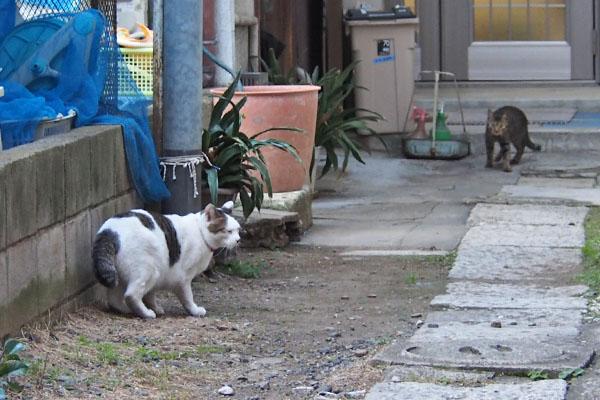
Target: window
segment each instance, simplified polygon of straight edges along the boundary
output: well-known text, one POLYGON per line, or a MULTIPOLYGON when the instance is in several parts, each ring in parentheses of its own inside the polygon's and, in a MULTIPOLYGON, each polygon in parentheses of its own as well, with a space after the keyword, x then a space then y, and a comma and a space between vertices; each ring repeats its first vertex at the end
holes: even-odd
POLYGON ((566 0, 473 0, 473 41, 565 41, 565 20, 566 0))

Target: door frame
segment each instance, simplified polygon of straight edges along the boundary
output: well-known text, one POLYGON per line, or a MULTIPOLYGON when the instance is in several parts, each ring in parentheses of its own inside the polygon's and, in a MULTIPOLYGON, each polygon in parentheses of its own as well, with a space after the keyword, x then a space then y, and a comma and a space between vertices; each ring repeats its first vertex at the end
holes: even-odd
MULTIPOLYGON (((450 71, 454 73, 457 80, 469 80, 469 49, 472 45, 473 31, 473 15, 472 0, 420 0, 418 11, 421 25, 429 29, 422 29, 419 38, 421 54, 421 69, 450 71), (431 27, 438 27, 437 31, 431 27)), ((592 2, 577 0, 566 0, 566 42, 569 48, 554 44, 545 47, 545 52, 560 51, 564 55, 566 51, 570 51, 570 58, 567 52, 565 61, 570 64, 570 74, 564 74, 562 79, 579 80, 587 80, 600 79, 600 53, 594 49, 600 47, 600 38, 598 32, 594 30, 594 19, 600 22, 600 0, 596 0, 592 2)), ((549 79, 540 73, 540 80, 549 79)), ((525 79, 535 79, 529 77, 525 79)))

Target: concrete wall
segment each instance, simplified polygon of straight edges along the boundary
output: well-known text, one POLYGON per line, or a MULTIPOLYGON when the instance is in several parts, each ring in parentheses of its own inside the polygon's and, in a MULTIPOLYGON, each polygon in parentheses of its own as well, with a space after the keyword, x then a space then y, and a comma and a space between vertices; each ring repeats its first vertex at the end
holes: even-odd
POLYGON ((102 292, 91 271, 91 245, 96 232, 104 220, 116 213, 143 206, 130 181, 120 126, 92 126, 78 129, 5 151, 0 151, 0 257, 0 337, 16 332, 21 326, 39 317, 72 310, 79 304, 94 300, 102 292))

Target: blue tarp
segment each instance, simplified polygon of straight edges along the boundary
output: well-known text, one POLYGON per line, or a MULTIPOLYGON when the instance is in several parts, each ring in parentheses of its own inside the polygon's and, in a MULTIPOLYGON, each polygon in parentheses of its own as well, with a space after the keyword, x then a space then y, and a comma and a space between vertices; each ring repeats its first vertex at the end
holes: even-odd
MULTIPOLYGON (((0 99, 0 123, 4 149, 31 141, 38 122, 43 118, 55 118, 58 114, 67 115, 70 110, 75 110, 77 114, 75 126, 110 124, 120 124, 123 128, 125 147, 131 176, 138 193, 145 203, 159 201, 170 196, 159 171, 159 164, 148 122, 146 107, 149 101, 139 90, 130 75, 120 52, 113 32, 105 17, 98 10, 90 9, 77 13, 47 15, 38 18, 58 18, 66 23, 82 13, 92 17, 96 21, 94 31, 88 35, 73 35, 61 57, 59 74, 55 85, 31 91, 18 82, 0 81, 0 86, 5 86, 5 96, 0 99), (117 68, 129 75, 129 79, 117 81, 117 68), (127 92, 127 97, 119 98, 118 91, 127 92), (119 85, 128 85, 127 90, 119 90, 119 85), (4 126, 1 121, 12 121, 4 126), (17 139, 14 144, 10 142, 13 137, 17 139)), ((14 0, 0 0, 0 33, 4 32, 3 38, 10 33, 5 17, 12 12, 14 25, 14 0)))

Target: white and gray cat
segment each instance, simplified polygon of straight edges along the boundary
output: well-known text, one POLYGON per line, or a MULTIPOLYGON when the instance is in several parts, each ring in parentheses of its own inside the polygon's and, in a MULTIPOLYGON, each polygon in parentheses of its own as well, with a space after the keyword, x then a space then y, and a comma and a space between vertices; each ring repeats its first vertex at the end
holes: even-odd
POLYGON ((176 215, 163 215, 138 209, 112 217, 103 224, 96 235, 92 250, 93 270, 99 282, 108 288, 108 302, 110 307, 122 313, 132 312, 141 318, 153 318, 165 312, 156 299, 156 292, 165 290, 174 292, 187 312, 193 316, 203 316, 207 313, 204 308, 196 305, 193 299, 191 284, 193 278, 207 269, 214 251, 219 248, 233 248, 240 242, 240 225, 230 214, 233 208, 233 202, 227 202, 220 209, 209 203, 202 212, 182 216, 176 215))

